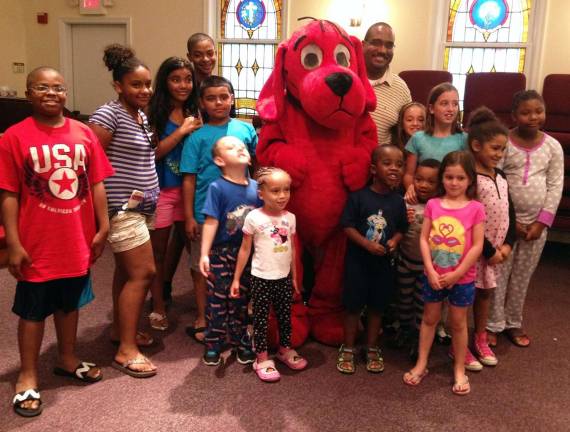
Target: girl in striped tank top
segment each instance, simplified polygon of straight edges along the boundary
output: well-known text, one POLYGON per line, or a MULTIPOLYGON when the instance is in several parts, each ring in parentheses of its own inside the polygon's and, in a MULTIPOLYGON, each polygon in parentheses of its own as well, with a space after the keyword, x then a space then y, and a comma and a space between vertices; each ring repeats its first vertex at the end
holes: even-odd
POLYGON ((159 192, 158 180, 155 165, 155 143, 143 110, 148 105, 152 92, 150 71, 134 54, 130 48, 114 44, 106 48, 103 60, 113 76, 113 86, 119 98, 99 107, 89 120, 90 126, 100 140, 115 171, 115 175, 105 180, 110 218, 110 233, 108 239, 115 256, 115 268, 113 282, 113 300, 114 306, 112 338, 120 343, 113 362, 114 367, 134 377, 148 377, 156 374, 156 366, 140 352, 139 347, 148 345, 153 342, 149 335, 137 332, 137 325, 147 291, 155 275, 155 268, 148 226, 152 221, 159 192))

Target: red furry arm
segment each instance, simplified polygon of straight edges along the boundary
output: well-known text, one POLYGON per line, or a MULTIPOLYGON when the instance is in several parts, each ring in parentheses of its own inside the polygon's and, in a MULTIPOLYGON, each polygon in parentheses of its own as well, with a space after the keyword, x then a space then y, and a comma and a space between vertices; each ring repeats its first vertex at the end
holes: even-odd
POLYGON ((297 187, 303 182, 306 172, 306 160, 299 148, 296 148, 293 142, 288 142, 284 136, 280 125, 276 123, 267 123, 263 125, 260 134, 260 139, 257 147, 256 154, 260 166, 273 166, 281 168, 288 172, 292 179, 292 186, 297 187))
POLYGON ((344 183, 349 190, 354 191, 364 187, 369 178, 371 154, 377 143, 376 127, 370 116, 366 112, 358 121, 355 127, 354 147, 347 151, 342 160, 342 173, 344 183))
POLYGON ((359 120, 357 123, 356 131, 356 141, 358 145, 366 149, 371 154, 375 147, 380 144, 378 142, 377 129, 376 125, 369 114, 365 113, 359 120))

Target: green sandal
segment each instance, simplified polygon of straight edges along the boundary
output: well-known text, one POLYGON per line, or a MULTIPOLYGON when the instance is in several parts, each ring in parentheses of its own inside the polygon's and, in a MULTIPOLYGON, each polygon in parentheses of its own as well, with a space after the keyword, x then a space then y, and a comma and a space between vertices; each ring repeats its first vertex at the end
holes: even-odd
POLYGON ((354 359, 355 355, 354 349, 350 348, 347 348, 343 345, 341 345, 338 352, 337 363, 337 370, 342 373, 347 374, 353 374, 355 371, 355 363, 354 359))
POLYGON ((369 347, 367 350, 366 359, 367 361, 366 366, 366 370, 371 373, 379 373, 384 371, 384 362, 382 357, 380 348, 376 347, 369 347))

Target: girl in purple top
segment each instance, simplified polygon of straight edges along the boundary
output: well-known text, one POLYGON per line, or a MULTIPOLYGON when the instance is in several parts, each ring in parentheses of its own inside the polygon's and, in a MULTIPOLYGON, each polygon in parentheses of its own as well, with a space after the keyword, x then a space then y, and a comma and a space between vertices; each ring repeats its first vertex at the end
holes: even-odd
POLYGON ((419 350, 417 364, 402 377, 406 384, 414 386, 419 384, 428 372, 427 365, 429 354, 441 313, 442 302, 447 296, 449 304, 449 320, 452 331, 452 354, 454 358, 454 383, 451 391, 458 396, 470 393, 470 386, 465 371, 465 359, 467 348, 467 310, 474 300, 475 288, 474 282, 476 274, 475 264, 481 253, 483 245, 485 212, 482 204, 475 200, 476 192, 476 179, 475 164, 471 154, 463 151, 453 151, 443 158, 439 174, 439 197, 429 200, 426 205, 420 240, 420 246, 426 275, 423 289, 424 303, 424 310, 420 332, 419 350))
POLYGON ((120 343, 112 365, 126 374, 139 378, 156 375, 156 366, 139 351, 138 345, 149 345, 153 341, 149 335, 137 332, 137 326, 145 297, 155 274, 155 269, 148 225, 151 224, 159 192, 158 181, 155 165, 155 144, 143 110, 148 105, 152 92, 150 71, 135 55, 131 49, 120 45, 110 45, 105 49, 104 62, 113 75, 113 84, 119 98, 98 108, 89 121, 90 126, 100 140, 115 171, 115 175, 105 181, 110 217, 110 231, 108 239, 115 258, 115 268, 113 282, 113 294, 114 312, 111 339, 120 343))

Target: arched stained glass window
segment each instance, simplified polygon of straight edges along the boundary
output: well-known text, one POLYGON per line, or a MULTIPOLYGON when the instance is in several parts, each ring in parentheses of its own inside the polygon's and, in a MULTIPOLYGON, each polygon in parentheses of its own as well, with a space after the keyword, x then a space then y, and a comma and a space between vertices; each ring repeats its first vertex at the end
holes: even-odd
POLYGON ((531 7, 532 0, 450 0, 444 56, 444 68, 453 74, 453 82, 459 91, 462 104, 466 77, 468 73, 476 72, 524 72, 527 48, 531 7))
POLYGON ((274 60, 277 47, 282 37, 282 0, 220 0, 218 58, 218 73, 232 81, 236 94, 236 109, 239 117, 250 117, 256 114, 255 105, 261 89, 268 78, 274 66, 274 60))

